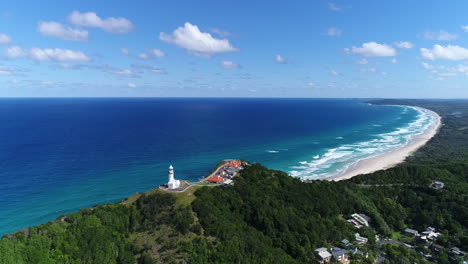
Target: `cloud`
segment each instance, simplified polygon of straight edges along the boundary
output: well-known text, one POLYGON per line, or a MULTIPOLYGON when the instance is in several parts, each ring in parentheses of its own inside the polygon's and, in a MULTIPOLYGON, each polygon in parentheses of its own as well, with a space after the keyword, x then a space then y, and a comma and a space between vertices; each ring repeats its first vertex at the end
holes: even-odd
POLYGON ((361 59, 355 62, 358 64, 363 65, 370 63, 369 62, 366 58, 362 58, 364 59, 361 59))
POLYGON ((0 45, 3 44, 3 45, 6 44, 10 44, 12 42, 12 38, 9 36, 5 34, 1 34, 0 32, 0 45))
POLYGON ((240 65, 237 63, 230 61, 221 61, 220 64, 221 67, 228 69, 233 69, 240 68, 240 65))
POLYGON ((410 42, 405 41, 401 41, 399 42, 395 42, 395 46, 396 46, 401 49, 410 49, 414 47, 414 45, 410 42))
POLYGON ((287 62, 285 58, 281 55, 279 55, 279 54, 275 56, 275 61, 281 64, 285 64, 287 62))
POLYGON ((150 52, 149 53, 156 57, 160 58, 165 56, 165 53, 162 51, 158 49, 152 49, 148 51, 150 52))
POLYGON ((137 56, 141 59, 146 60, 152 58, 150 57, 156 58, 160 58, 165 56, 165 53, 162 51, 158 49, 151 49, 146 51, 148 52, 146 53, 141 53, 137 56))
POLYGON ((51 36, 59 38, 64 40, 77 41, 88 41, 88 31, 84 30, 74 29, 70 27, 66 27, 59 23, 51 21, 52 22, 46 22, 40 21, 37 28, 38 32, 45 36, 51 36))
POLYGON ((142 71, 147 71, 148 73, 157 74, 166 74, 167 72, 162 68, 157 68, 150 65, 138 64, 132 64, 131 66, 133 70, 138 72, 142 73, 142 71))
POLYGON ((14 73, 14 69, 3 66, 0 65, 0 76, 4 76, 11 75, 14 73))
POLYGON ((121 48, 120 50, 122 54, 126 55, 130 55, 130 52, 128 48, 121 48))
POLYGON ((396 63, 399 61, 395 58, 392 58, 390 61, 390 62, 395 64, 396 63))
POLYGON ((114 71, 111 71, 111 73, 113 73, 119 76, 126 77, 133 77, 137 74, 136 73, 129 69, 118 69, 114 71))
POLYGON ((126 85, 130 88, 136 88, 137 86, 137 85, 133 83, 129 83, 126 85))
POLYGON ((328 5, 329 10, 333 11, 338 12, 343 10, 343 8, 336 5, 335 3, 329 2, 328 5))
POLYGON ((353 46, 351 50, 353 53, 367 57, 381 57, 396 56, 397 52, 394 48, 390 46, 385 44, 381 44, 374 42, 370 42, 362 44, 362 47, 355 47, 353 46))
POLYGON ((424 59, 435 60, 454 60, 452 61, 460 60, 464 60, 468 59, 468 49, 455 45, 451 45, 443 46, 437 44, 435 45, 434 45, 432 49, 421 48, 420 51, 421 51, 421 55, 424 59))
POLYGON ((468 25, 464 26, 461 26, 462 29, 466 32, 468 32, 468 25))
POLYGON ((27 55, 26 51, 24 51, 21 47, 17 46, 12 46, 8 48, 7 48, 5 52, 5 55, 6 57, 11 59, 20 58, 26 57, 27 55))
POLYGON ((10 59, 23 58, 28 58, 37 61, 45 61, 68 62, 77 62, 90 61, 91 59, 81 51, 77 51, 65 49, 57 49, 59 48, 52 49, 48 49, 32 48, 28 50, 23 49, 18 46, 13 46, 6 49, 5 56, 10 59))
POLYGON ((339 76, 340 74, 336 71, 332 69, 331 68, 330 73, 332 76, 339 76))
POLYGON ((377 69, 373 68, 363 68, 359 70, 362 72, 373 73, 377 71, 377 69))
POLYGON ((210 33, 201 32, 197 26, 190 23, 186 22, 183 27, 179 27, 174 30, 172 34, 168 34, 161 32, 159 36, 160 40, 180 47, 195 55, 203 56, 207 56, 209 57, 221 53, 238 51, 238 49, 232 46, 230 42, 226 39, 220 39, 214 38, 210 33))
POLYGON ((426 39, 430 40, 447 41, 452 41, 458 39, 458 35, 454 34, 451 34, 445 31, 442 31, 442 30, 438 32, 431 32, 429 31, 424 33, 423 37, 426 39))
POLYGON ((122 17, 118 18, 111 17, 103 19, 99 17, 96 13, 92 12, 81 13, 78 11, 73 11, 68 18, 69 22, 75 25, 85 27, 91 27, 100 28, 105 31, 112 33, 116 33, 120 34, 127 33, 133 30, 134 26, 132 22, 127 19, 122 17))
POLYGON ((429 69, 428 70, 433 68, 433 66, 428 63, 424 62, 421 63, 421 64, 425 69, 429 69))
POLYGON ((227 37, 232 35, 233 34, 227 31, 222 30, 218 28, 211 28, 210 31, 215 34, 216 34, 221 37, 227 37))
POLYGON ((145 60, 149 59, 149 58, 148 54, 144 53, 140 53, 138 56, 138 58, 145 60))
POLYGON ((328 28, 326 35, 334 37, 338 37, 341 36, 342 32, 339 28, 333 27, 329 27, 331 28, 328 28))

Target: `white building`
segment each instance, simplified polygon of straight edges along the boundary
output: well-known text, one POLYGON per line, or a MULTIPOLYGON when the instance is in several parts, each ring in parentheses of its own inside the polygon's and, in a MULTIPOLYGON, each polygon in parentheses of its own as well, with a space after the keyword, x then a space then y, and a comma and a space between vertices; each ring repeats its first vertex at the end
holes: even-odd
POLYGON ((175 189, 180 187, 180 181, 174 179, 174 170, 172 165, 170 165, 168 173, 168 188, 171 189, 175 189))
POLYGON ((356 214, 352 214, 352 217, 361 224, 365 226, 369 226, 369 222, 368 224, 369 219, 368 217, 362 214, 358 214, 354 213, 356 214))

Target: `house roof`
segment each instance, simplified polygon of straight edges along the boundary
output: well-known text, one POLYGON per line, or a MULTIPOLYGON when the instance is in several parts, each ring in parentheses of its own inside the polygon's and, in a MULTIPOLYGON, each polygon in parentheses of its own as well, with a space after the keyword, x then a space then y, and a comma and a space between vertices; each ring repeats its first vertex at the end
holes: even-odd
POLYGON ((331 257, 331 255, 327 250, 326 248, 319 248, 315 250, 321 259, 326 259, 331 257))
POLYGON ((341 256, 347 253, 348 252, 344 249, 338 248, 333 248, 332 253, 332 254, 334 257, 341 256))
POLYGON ((219 176, 215 175, 211 177, 206 180, 206 181, 213 182, 221 183, 225 181, 225 179, 219 176))
POLYGON ((418 234, 418 231, 416 230, 411 229, 407 228, 404 230, 404 231, 408 233, 418 234))

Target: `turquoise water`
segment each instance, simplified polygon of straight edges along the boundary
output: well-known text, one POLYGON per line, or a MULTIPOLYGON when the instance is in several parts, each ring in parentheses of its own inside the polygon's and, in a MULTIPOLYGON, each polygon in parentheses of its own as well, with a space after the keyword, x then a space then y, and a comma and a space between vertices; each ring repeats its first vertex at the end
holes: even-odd
POLYGON ((0 234, 13 232, 22 228, 50 221, 60 215, 97 204, 117 201, 136 192, 144 192, 166 182, 168 165, 174 165, 176 178, 194 180, 204 177, 220 159, 238 158, 261 163, 271 168, 283 170, 295 177, 306 179, 318 179, 338 174, 360 159, 380 154, 403 145, 414 135, 422 132, 430 125, 434 118, 430 112, 407 107, 369 105, 359 100, 325 99, 129 99, 0 99, 0 234))

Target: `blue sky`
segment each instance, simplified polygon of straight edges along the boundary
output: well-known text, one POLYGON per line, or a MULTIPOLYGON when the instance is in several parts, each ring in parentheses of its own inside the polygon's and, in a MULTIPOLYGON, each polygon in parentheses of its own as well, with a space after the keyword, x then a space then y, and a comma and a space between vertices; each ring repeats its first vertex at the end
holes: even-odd
POLYGON ((468 2, 464 1, 311 1, 176 1, 47 1, 47 5, 36 1, 3 1, 0 5, 0 97, 34 97, 38 96, 99 97, 127 96, 184 97, 347 97, 468 98, 468 26, 468 2))

